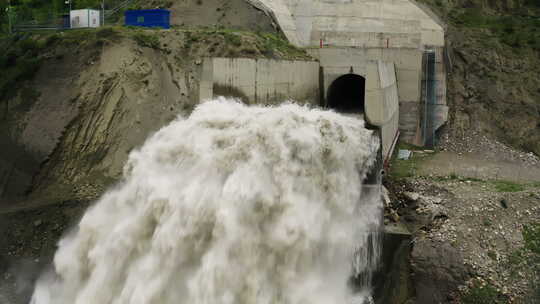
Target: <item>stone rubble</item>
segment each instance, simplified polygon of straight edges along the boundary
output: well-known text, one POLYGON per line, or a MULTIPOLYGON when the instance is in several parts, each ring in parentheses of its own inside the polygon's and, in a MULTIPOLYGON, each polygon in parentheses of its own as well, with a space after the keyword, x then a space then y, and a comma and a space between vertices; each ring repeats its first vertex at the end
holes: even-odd
MULTIPOLYGON (((516 250, 524 245, 521 232, 525 224, 540 221, 540 188, 532 186, 524 192, 506 193, 496 192, 486 183, 479 181, 470 181, 466 182, 453 180, 439 181, 418 177, 409 179, 401 185, 393 186, 391 207, 387 211, 387 221, 396 221, 395 213, 411 223, 415 236, 415 242, 429 242, 437 246, 448 243, 463 256, 463 264, 473 277, 468 284, 477 284, 477 281, 492 285, 508 298, 508 303, 518 303, 525 295, 528 284, 528 274, 521 271, 514 275, 508 261, 516 250), (501 205, 502 200, 507 201, 507 208, 501 205)), ((464 285, 462 291, 468 288, 464 285)))

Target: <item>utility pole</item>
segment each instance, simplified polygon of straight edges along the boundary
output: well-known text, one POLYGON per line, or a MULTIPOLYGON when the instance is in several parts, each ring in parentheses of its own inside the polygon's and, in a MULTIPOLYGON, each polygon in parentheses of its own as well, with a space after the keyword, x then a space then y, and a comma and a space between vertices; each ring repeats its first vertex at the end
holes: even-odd
POLYGON ((12 34, 12 29, 11 12, 11 0, 8 0, 7 14, 8 16, 8 28, 9 34, 12 34))
POLYGON ((102 14, 101 18, 102 16, 102 26, 105 26, 105 0, 102 0, 102 11, 101 16, 102 14))

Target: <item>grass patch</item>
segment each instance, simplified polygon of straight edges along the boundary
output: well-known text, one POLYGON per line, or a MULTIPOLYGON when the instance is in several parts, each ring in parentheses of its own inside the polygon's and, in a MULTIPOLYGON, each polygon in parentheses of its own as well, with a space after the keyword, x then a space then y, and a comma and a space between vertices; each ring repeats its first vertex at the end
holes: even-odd
POLYGON ((392 178, 399 179, 411 177, 418 175, 419 166, 421 162, 426 160, 435 155, 437 151, 433 150, 429 150, 433 153, 427 153, 422 151, 428 151, 429 149, 401 141, 399 141, 393 154, 392 159, 390 164, 389 177, 392 178), (399 150, 408 150, 413 152, 411 156, 408 160, 404 160, 398 159, 399 150))
POLYGON ((391 163, 389 172, 388 177, 395 179, 402 179, 412 177, 417 175, 418 167, 418 163, 416 158, 412 157, 408 160, 399 160, 395 156, 391 163))
POLYGON ((502 293, 498 292, 496 288, 490 285, 475 287, 471 289, 464 295, 463 295, 461 299, 463 304, 490 304, 507 303, 503 299, 502 293))
POLYGON ((159 39, 156 35, 149 34, 142 32, 137 31, 132 36, 135 41, 139 45, 143 47, 146 47, 154 49, 158 49, 160 48, 160 44, 159 39))
POLYGON ((309 60, 314 60, 305 51, 292 45, 283 37, 274 33, 245 31, 227 28, 217 27, 213 28, 181 29, 180 31, 184 32, 186 42, 185 47, 189 48, 196 43, 214 43, 210 49, 214 51, 218 48, 225 47, 222 55, 233 57, 257 57, 276 58, 290 60, 296 59, 309 60), (222 40, 216 38, 221 36, 222 40))
POLYGON ((527 189, 527 185, 513 182, 509 181, 504 181, 500 180, 502 181, 493 181, 492 183, 494 187, 497 192, 519 192, 524 191, 527 189))
POLYGON ((0 75, 0 103, 6 102, 17 95, 19 91, 24 102, 37 99, 37 93, 30 90, 26 87, 24 82, 31 80, 38 71, 46 57, 51 58, 51 54, 58 59, 62 57, 62 50, 70 49, 70 52, 76 52, 81 48, 93 47, 97 43, 111 41, 119 36, 119 32, 115 28, 109 27, 97 29, 76 29, 62 32, 54 31, 31 32, 22 34, 15 34, 11 36, 0 39, 0 75))
POLYGON ((524 246, 516 250, 511 254, 507 258, 508 267, 511 272, 511 276, 515 278, 520 274, 525 275, 529 283, 528 290, 525 303, 540 303, 540 226, 540 222, 525 225, 522 233, 524 242, 524 246))
POLYGON ((264 40, 261 46, 263 54, 270 57, 274 56, 278 53, 294 57, 305 57, 305 51, 294 46, 282 37, 272 33, 264 33, 258 32, 257 35, 264 40))
POLYGON ((468 28, 485 29, 489 30, 494 37, 500 42, 514 48, 519 48, 528 47, 536 50, 540 50, 540 18, 533 16, 511 14, 513 15, 487 15, 481 8, 464 8, 466 9, 450 11, 450 21, 456 25, 468 28))
POLYGON ((2 72, 0 75, 0 101, 6 101, 14 96, 19 88, 23 87, 21 82, 32 79, 35 74, 39 69, 42 63, 41 54, 46 43, 41 42, 35 37, 30 37, 22 39, 13 38, 3 42, 7 45, 0 46, 0 69, 2 72))
POLYGON ((229 43, 233 45, 234 46, 238 47, 242 45, 242 40, 241 36, 235 33, 227 32, 228 31, 224 31, 219 34, 223 35, 223 36, 227 43, 229 43))
POLYGON ((524 227, 523 234, 523 236, 525 244, 524 248, 540 258, 540 223, 536 223, 524 227))

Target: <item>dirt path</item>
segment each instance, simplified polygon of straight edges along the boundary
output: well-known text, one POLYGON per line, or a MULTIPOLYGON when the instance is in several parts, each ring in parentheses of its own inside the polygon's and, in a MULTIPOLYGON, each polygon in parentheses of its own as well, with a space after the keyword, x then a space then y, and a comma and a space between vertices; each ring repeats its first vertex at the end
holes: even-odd
POLYGON ((425 175, 444 176, 455 175, 486 180, 504 180, 518 182, 540 182, 540 165, 525 164, 521 162, 517 161, 487 159, 476 154, 466 153, 461 155, 457 153, 444 151, 436 154, 420 163, 418 167, 418 175, 425 175))

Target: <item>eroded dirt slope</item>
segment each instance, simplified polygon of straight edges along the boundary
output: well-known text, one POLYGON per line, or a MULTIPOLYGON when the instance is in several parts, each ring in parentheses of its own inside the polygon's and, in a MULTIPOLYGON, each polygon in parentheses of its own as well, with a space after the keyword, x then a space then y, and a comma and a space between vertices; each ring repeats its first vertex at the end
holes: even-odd
POLYGON ((2 100, 6 106, 0 124, 0 142, 11 149, 9 153, 0 153, 0 191, 18 186, 15 196, 0 198, 0 304, 28 303, 34 282, 45 266, 50 264, 59 238, 75 224, 89 204, 109 187, 121 179, 123 166, 130 152, 141 146, 148 136, 176 118, 188 115, 199 102, 199 78, 202 58, 210 56, 291 59, 309 58, 305 53, 292 47, 271 33, 251 33, 231 30, 203 29, 176 29, 167 31, 107 28, 96 31, 71 31, 67 33, 37 35, 27 38, 37 41, 42 62, 36 75, 21 83, 20 89, 7 100, 2 100))

